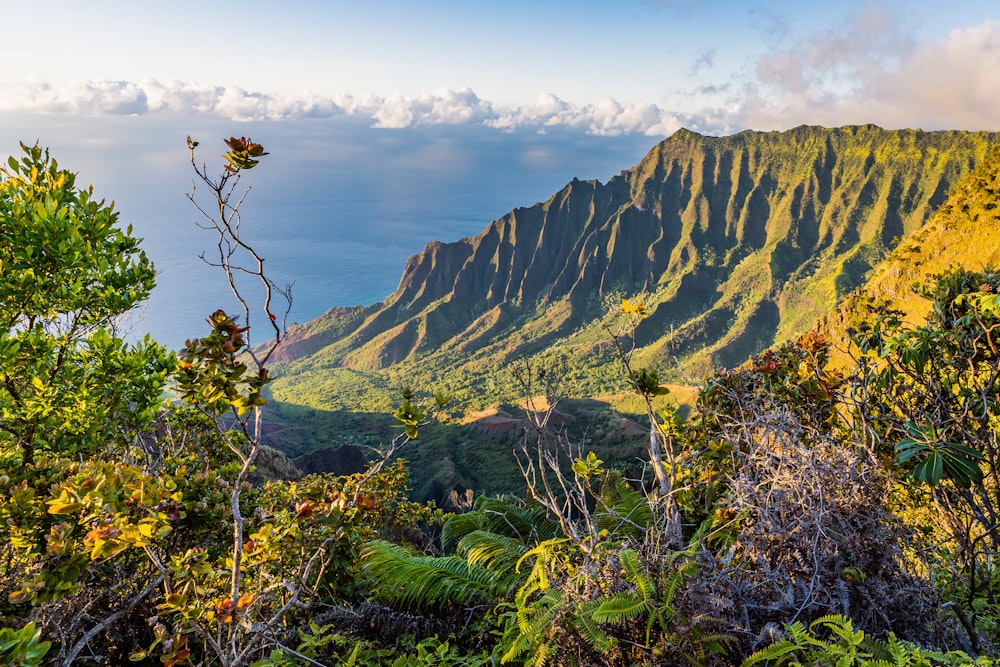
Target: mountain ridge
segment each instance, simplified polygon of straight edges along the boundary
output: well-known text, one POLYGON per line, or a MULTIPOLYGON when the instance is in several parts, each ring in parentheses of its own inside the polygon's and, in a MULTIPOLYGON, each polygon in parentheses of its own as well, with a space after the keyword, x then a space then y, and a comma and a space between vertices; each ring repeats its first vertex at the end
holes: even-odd
POLYGON ((747 131, 726 137, 708 137, 683 129, 654 146, 640 162, 603 183, 574 179, 544 202, 514 209, 487 225, 481 233, 452 242, 433 241, 406 262, 397 289, 382 302, 366 307, 333 309, 310 323, 293 327, 280 355, 284 376, 294 376, 303 369, 340 368, 361 374, 398 375, 429 366, 454 390, 476 384, 453 376, 485 372, 515 357, 557 347, 593 356, 602 339, 601 318, 619 297, 644 294, 651 314, 636 333, 642 362, 662 366, 675 357, 690 373, 742 362, 749 355, 800 331, 861 283, 867 274, 900 240, 920 228, 953 187, 1000 142, 998 133, 949 131, 885 130, 871 124, 831 129, 805 125, 782 132, 747 131))

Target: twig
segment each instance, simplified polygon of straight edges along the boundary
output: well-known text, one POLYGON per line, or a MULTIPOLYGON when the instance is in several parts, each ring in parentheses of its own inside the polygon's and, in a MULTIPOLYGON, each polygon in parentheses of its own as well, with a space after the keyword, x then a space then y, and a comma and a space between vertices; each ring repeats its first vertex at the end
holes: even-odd
POLYGON ((145 589, 131 600, 128 604, 107 617, 87 632, 71 648, 63 662, 63 667, 70 667, 78 655, 89 643, 95 636, 117 620, 147 596, 154 589, 162 583, 165 575, 161 574, 151 582, 145 589))

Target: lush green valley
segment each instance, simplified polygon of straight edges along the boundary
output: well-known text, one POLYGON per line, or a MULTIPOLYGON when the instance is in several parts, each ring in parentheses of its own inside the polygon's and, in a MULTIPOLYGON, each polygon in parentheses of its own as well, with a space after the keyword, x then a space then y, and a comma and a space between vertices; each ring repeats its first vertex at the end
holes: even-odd
POLYGON ((512 212, 472 239, 430 246, 408 264, 399 288, 383 305, 332 311, 315 322, 285 331, 279 312, 284 297, 239 229, 243 174, 267 162, 262 145, 231 137, 218 175, 190 156, 219 245, 221 278, 232 280, 245 312, 209 314, 206 329, 173 354, 150 340, 130 344, 119 336, 118 318, 148 297, 156 272, 115 212, 36 145, 0 167, 0 521, 0 663, 15 665, 549 665, 991 665, 1000 663, 1000 472, 1000 350, 1000 232, 1000 151, 995 134, 884 132, 871 126, 708 138, 681 131, 609 184, 573 182, 546 203, 512 212), (696 386, 666 385, 693 375, 696 386), (270 442, 298 457, 299 469, 270 442))

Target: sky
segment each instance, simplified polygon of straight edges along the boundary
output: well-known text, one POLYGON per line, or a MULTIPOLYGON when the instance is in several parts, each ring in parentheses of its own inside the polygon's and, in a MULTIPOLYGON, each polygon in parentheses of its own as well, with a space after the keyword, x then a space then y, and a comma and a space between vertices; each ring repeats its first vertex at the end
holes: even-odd
POLYGON ((656 143, 682 127, 714 137, 750 130, 782 130, 805 124, 833 127, 870 122, 889 129, 1000 131, 1000 5, 994 0, 756 0, 503 0, 283 0, 176 0, 0 1, 0 157, 18 153, 20 141, 51 147, 53 156, 115 204, 123 223, 132 224, 160 274, 143 326, 161 340, 180 341, 226 298, 225 286, 196 256, 208 243, 185 196, 193 181, 184 138, 190 134, 204 143, 204 157, 219 160, 221 137, 249 135, 270 151, 266 166, 251 172, 254 191, 244 210, 276 276, 297 283, 293 319, 308 320, 334 305, 370 305, 393 291, 407 258, 433 240, 450 241, 477 233, 505 212, 546 199, 573 178, 606 180, 637 163, 656 143))
POLYGON ((0 45, 0 111, 64 114, 214 113, 233 120, 350 117, 386 129, 436 124, 475 124, 505 130, 562 126, 594 134, 640 133, 664 137, 682 126, 711 135, 748 129, 786 129, 802 123, 832 126, 871 122, 890 128, 1000 130, 1000 8, 994 0, 840 0, 836 2, 691 0, 506 0, 500 3, 475 0, 257 1, 128 0, 21 2, 3 0, 4 32, 0 45))

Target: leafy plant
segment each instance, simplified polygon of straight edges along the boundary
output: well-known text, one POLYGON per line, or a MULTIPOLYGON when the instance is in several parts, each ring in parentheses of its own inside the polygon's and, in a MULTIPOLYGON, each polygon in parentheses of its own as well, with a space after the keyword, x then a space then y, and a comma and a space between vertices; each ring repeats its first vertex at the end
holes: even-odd
POLYGON ((40 641, 41 629, 35 627, 34 623, 29 623, 17 630, 6 628, 0 629, 0 662, 11 667, 34 667, 41 664, 51 645, 50 641, 40 641))
POLYGON ((996 662, 987 656, 975 659, 960 651, 941 653, 900 641, 891 632, 885 640, 872 637, 854 628, 850 619, 843 616, 831 615, 816 619, 806 628, 800 621, 784 625, 785 637, 755 652, 741 663, 741 667, 752 667, 756 665, 808 665, 836 667, 939 667, 965 665, 992 665, 996 662))
POLYGON ((111 448, 120 454, 152 419, 173 360, 166 350, 149 340, 130 346, 116 334, 121 318, 148 296, 155 282, 155 270, 129 229, 121 230, 112 204, 96 199, 92 188, 78 189, 74 174, 61 168, 41 147, 22 144, 23 156, 10 158, 0 169, 0 360, 0 456, 6 458, 18 451, 22 466, 31 466, 39 455, 89 455, 111 448))
MULTIPOLYGON (((922 326, 905 325, 898 312, 874 307, 871 323, 853 330, 858 357, 856 417, 882 452, 893 455, 897 465, 913 482, 924 486, 934 498, 937 515, 936 528, 948 531, 957 566, 966 581, 964 607, 972 609, 977 596, 988 589, 990 564, 1000 545, 1000 522, 995 511, 1000 504, 996 481, 1000 457, 996 426, 1000 423, 1000 367, 993 333, 1000 324, 993 297, 1000 285, 1000 273, 989 267, 980 272, 956 269, 937 276, 919 288, 920 294, 931 300, 931 312, 922 326)), ((974 630, 970 637, 974 647, 980 642, 974 630)))

